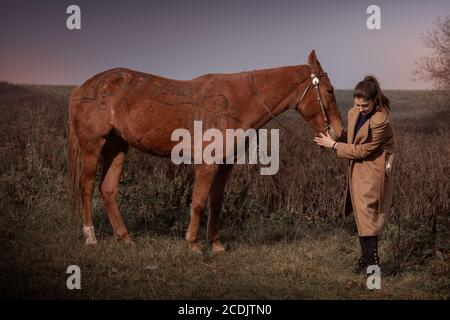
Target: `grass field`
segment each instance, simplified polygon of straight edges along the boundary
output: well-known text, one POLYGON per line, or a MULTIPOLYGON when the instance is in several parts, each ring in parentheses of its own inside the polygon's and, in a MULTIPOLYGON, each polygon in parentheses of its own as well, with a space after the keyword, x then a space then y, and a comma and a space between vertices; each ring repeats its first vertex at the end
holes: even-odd
MULTIPOLYGON (((300 143, 280 129, 280 170, 276 176, 261 176, 257 165, 240 165, 236 167, 228 184, 222 218, 222 238, 228 249, 223 255, 211 256, 205 242, 205 214, 200 235, 204 249, 204 256, 189 256, 184 241, 184 233, 187 227, 194 169, 189 166, 175 166, 168 160, 149 156, 130 149, 120 189, 119 203, 125 221, 137 243, 134 249, 112 240, 112 232, 97 190, 94 195, 94 222, 99 242, 97 247, 85 248, 81 219, 71 214, 69 198, 65 188, 67 99, 72 87, 0 84, 0 198, 0 236, 2 257, 0 261, 0 294, 1 298, 131 299, 450 299, 449 267, 450 183, 450 102, 445 92, 429 91, 387 91, 392 103, 398 159, 391 217, 381 241, 382 289, 373 291, 366 289, 366 278, 349 272, 360 254, 352 215, 344 220, 340 215, 345 184, 345 161, 336 160, 332 152, 320 149, 312 143, 313 134, 296 113, 284 113, 279 119, 297 133, 311 139, 310 145, 300 143), (82 275, 81 290, 68 290, 66 286, 66 268, 72 264, 80 266, 82 275)), ((351 91, 337 91, 336 95, 344 120, 351 101, 351 91)), ((273 122, 267 127, 278 127, 273 122)))

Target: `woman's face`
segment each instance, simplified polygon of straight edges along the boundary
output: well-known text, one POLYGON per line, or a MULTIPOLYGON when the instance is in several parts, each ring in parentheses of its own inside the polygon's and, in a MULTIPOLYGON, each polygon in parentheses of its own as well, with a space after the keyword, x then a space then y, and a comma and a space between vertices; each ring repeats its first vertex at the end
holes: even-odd
POLYGON ((354 100, 354 106, 358 108, 360 112, 364 114, 365 115, 369 114, 374 108, 374 104, 373 101, 367 100, 366 100, 363 98, 355 97, 354 100))

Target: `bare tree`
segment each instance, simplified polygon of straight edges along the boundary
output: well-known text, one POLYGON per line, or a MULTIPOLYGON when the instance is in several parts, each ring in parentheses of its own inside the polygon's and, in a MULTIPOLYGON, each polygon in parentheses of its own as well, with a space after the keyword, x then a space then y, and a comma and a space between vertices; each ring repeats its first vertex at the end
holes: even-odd
POLYGON ((419 62, 416 63, 416 68, 412 73, 419 78, 432 83, 436 89, 450 90, 450 16, 446 16, 444 19, 439 18, 435 21, 433 30, 422 35, 422 41, 424 46, 431 49, 432 53, 430 57, 422 57, 419 62))

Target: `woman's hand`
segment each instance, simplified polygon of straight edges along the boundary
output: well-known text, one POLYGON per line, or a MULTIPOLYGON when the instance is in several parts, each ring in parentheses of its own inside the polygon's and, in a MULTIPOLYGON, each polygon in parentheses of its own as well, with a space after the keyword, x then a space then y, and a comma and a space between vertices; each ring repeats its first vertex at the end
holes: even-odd
POLYGON ((328 135, 324 135, 323 133, 319 133, 319 136, 317 136, 314 138, 314 142, 315 142, 320 146, 322 146, 328 148, 332 148, 334 144, 336 141, 328 135))

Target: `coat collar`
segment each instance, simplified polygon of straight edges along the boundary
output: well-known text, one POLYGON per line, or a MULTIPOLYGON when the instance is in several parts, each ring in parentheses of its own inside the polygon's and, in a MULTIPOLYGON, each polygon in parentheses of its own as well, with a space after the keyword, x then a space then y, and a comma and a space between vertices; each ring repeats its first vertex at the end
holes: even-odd
POLYGON ((369 133, 369 129, 371 121, 374 117, 377 112, 378 113, 381 111, 375 111, 375 113, 371 116, 369 120, 364 123, 355 136, 355 129, 359 114, 359 110, 355 107, 353 107, 349 110, 348 117, 348 135, 347 140, 351 143, 356 143, 354 144, 363 143, 368 137, 369 133))

